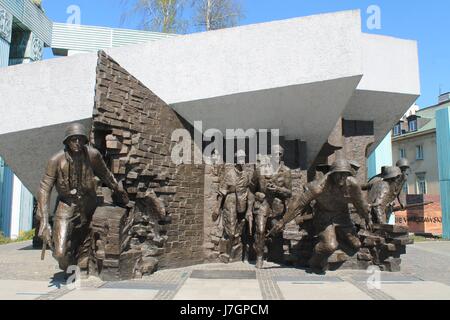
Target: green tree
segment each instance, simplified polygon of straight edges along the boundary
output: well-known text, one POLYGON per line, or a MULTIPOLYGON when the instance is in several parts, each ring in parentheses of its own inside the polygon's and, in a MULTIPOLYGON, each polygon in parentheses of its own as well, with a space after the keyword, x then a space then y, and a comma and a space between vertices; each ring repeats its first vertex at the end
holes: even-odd
POLYGON ((182 19, 182 15, 185 3, 185 0, 122 0, 122 4, 126 7, 126 11, 122 17, 122 22, 131 17, 139 17, 139 28, 144 30, 167 33, 182 33, 186 30, 187 22, 182 19))
POLYGON ((240 20, 244 17, 241 3, 237 0, 193 0, 194 9, 194 17, 193 21, 196 27, 202 30, 206 30, 207 31, 220 29, 237 26, 240 20))

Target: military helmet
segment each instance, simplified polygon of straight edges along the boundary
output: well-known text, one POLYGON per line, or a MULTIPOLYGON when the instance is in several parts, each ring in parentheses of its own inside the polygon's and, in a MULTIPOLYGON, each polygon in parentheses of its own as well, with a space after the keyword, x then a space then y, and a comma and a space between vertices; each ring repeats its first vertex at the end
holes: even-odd
POLYGON ((399 167, 393 166, 395 167, 386 167, 384 168, 383 177, 384 180, 396 178, 402 175, 402 173, 399 167))
POLYGON ((348 173, 353 176, 355 172, 352 167, 351 163, 345 159, 338 159, 331 165, 331 169, 330 174, 337 173, 348 173))
POLYGON ((410 166, 408 160, 405 158, 403 158, 398 161, 397 160, 396 166, 400 168, 400 169, 409 168, 410 168, 410 166))
POLYGON ((82 124, 78 123, 73 123, 66 128, 65 135, 63 142, 65 144, 70 137, 75 136, 83 136, 85 139, 87 143, 89 139, 87 135, 86 134, 86 130, 84 126, 82 124))

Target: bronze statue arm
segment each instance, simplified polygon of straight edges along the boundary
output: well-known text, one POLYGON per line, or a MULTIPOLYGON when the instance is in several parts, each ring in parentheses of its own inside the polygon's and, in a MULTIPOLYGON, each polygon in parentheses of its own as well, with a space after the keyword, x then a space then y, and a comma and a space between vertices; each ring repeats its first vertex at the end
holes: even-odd
POLYGON ((38 194, 38 215, 42 224, 48 224, 49 210, 51 193, 56 181, 57 177, 57 161, 53 158, 49 160, 47 166, 46 171, 40 183, 40 188, 38 194))
POLYGON ((405 207, 405 203, 401 200, 400 195, 399 193, 397 196, 397 199, 401 208, 404 209, 405 207))
POLYGON ((253 210, 255 201, 255 197, 254 193, 251 192, 250 188, 248 188, 248 201, 246 214, 246 218, 247 220, 251 220, 253 217, 253 210))
POLYGON ((357 212, 366 222, 369 227, 373 224, 372 223, 370 215, 370 209, 369 205, 365 199, 363 195, 362 190, 355 178, 351 178, 349 179, 350 183, 350 194, 353 201, 352 201, 355 208, 357 212))
POLYGON ((40 222, 38 236, 42 238, 45 243, 46 244, 51 242, 51 229, 49 223, 49 210, 51 194, 53 188, 57 179, 57 169, 58 163, 55 157, 49 160, 47 166, 46 171, 40 183, 40 187, 38 193, 38 210, 37 215, 40 222))
POLYGON ((277 187, 276 193, 280 194, 283 198, 291 198, 292 196, 292 192, 289 188, 281 187, 277 187))
POLYGON ((289 171, 284 174, 285 187, 275 186, 275 192, 279 194, 282 198, 287 199, 292 197, 292 176, 290 171, 289 171))
POLYGON ((215 223, 219 217, 220 210, 222 206, 223 201, 225 197, 226 196, 221 193, 222 192, 218 192, 217 196, 217 200, 214 208, 213 209, 212 215, 212 219, 215 223))
POLYGON ((101 153, 94 149, 93 148, 91 152, 95 152, 94 157, 95 162, 93 163, 94 165, 94 171, 95 175, 99 177, 103 183, 107 185, 111 190, 115 191, 119 191, 119 186, 114 176, 111 172, 107 167, 101 155, 101 153))

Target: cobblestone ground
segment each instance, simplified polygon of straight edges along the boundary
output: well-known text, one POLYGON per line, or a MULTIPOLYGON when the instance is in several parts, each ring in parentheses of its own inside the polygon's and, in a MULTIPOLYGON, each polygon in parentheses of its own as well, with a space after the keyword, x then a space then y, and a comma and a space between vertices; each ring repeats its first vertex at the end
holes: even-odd
POLYGON ((116 282, 105 282, 93 277, 82 277, 81 288, 74 288, 65 285, 64 275, 59 271, 56 263, 48 250, 45 261, 40 261, 40 250, 32 250, 30 241, 23 243, 0 246, 0 299, 38 299, 42 300, 65 299, 73 300, 118 299, 163 300, 181 299, 204 300, 216 299, 221 300, 318 300, 323 299, 378 300, 413 299, 450 299, 450 242, 423 242, 408 247, 408 253, 403 258, 402 273, 388 273, 345 270, 328 272, 324 275, 311 275, 303 270, 267 263, 264 269, 258 270, 252 264, 244 263, 198 265, 179 269, 161 270, 152 275, 139 280, 116 282))

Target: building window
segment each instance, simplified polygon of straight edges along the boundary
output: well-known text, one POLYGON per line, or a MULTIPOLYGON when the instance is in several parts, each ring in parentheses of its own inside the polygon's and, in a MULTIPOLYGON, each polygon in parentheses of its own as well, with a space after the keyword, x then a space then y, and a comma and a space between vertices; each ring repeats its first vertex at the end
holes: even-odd
POLYGON ((412 119, 408 121, 408 126, 409 132, 413 132, 417 131, 417 119, 412 119))
POLYGON ((402 131, 401 133, 401 123, 399 123, 395 125, 393 131, 394 136, 398 136, 401 135, 402 131))
POLYGON ((401 148, 399 149, 400 159, 406 158, 405 159, 407 158, 406 154, 406 150, 403 148, 401 148))
POLYGON ((402 190, 404 194, 409 194, 409 189, 408 184, 406 181, 404 185, 403 184, 403 188, 402 190))
POLYGON ((426 173, 419 173, 417 175, 416 173, 417 183, 417 193, 420 194, 427 194, 426 173))
POLYGON ((416 145, 416 160, 423 160, 424 158, 423 146, 422 145, 418 145, 417 147, 416 145))

